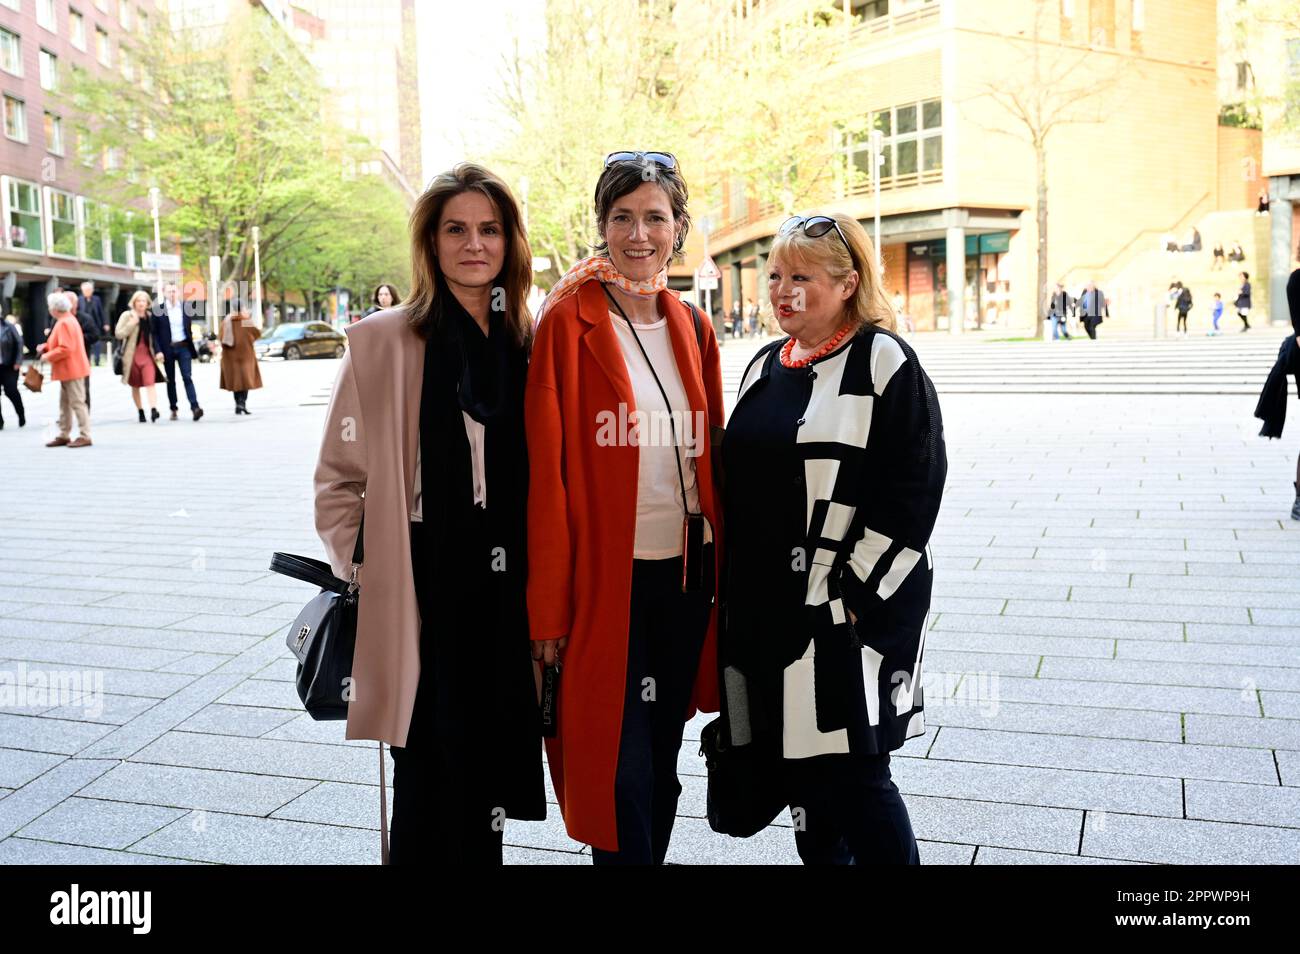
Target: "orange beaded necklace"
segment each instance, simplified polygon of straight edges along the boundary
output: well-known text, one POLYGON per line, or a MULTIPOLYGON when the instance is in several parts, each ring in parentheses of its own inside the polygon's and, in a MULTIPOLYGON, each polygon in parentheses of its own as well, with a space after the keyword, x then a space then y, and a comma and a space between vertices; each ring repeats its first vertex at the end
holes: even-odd
POLYGON ((782 366, 789 368, 798 368, 803 367, 834 351, 851 331, 853 326, 847 325, 842 327, 820 348, 815 352, 801 359, 795 359, 791 357, 795 341, 793 337, 783 345, 779 355, 782 366))

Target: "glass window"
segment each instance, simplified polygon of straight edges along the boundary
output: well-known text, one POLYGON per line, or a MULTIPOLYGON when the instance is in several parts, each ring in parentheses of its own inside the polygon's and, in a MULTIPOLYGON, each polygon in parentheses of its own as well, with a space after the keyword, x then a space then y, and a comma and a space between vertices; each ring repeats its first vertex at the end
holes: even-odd
POLYGON ((904 140, 896 143, 896 166, 895 175, 900 176, 916 174, 917 170, 917 140, 904 140))
POLYGON ((37 0, 36 7, 37 21, 40 26, 52 32, 57 30, 54 0, 37 0))
POLYGON ((72 45, 80 50, 85 51, 86 47, 85 21, 82 14, 78 10, 69 9, 69 34, 72 45))
POLYGON ((108 0, 95 0, 95 6, 102 12, 108 13, 108 0))
POLYGON ((111 264, 127 267, 134 267, 133 254, 134 238, 132 234, 133 216, 130 211, 114 210, 110 214, 110 225, 109 260, 111 264))
POLYGON ((46 149, 56 155, 64 156, 64 147, 62 121, 59 117, 47 111, 44 114, 44 127, 46 142, 46 149))
POLYGON ((0 68, 14 75, 21 76, 22 72, 20 37, 8 30, 0 29, 0 68))
POLYGON ((898 107, 896 111, 897 115, 896 132, 898 135, 909 133, 914 133, 917 129, 917 106, 910 104, 906 106, 898 107))
POLYGON ((934 136, 922 140, 922 171, 929 172, 942 169, 942 137, 934 136))
POLYGON ((111 66, 111 43, 108 33, 101 28, 96 27, 95 31, 96 47, 96 56, 99 62, 106 66, 111 66))
POLYGON ((889 11, 889 0, 851 0, 851 8, 853 16, 860 21, 867 21, 888 15, 889 11))
POLYGON ((72 257, 76 257, 76 223, 74 197, 69 193, 50 189, 49 194, 49 202, 51 233, 51 253, 72 257))
POLYGON ((872 128, 880 131, 886 136, 892 135, 891 113, 888 109, 875 112, 872 118, 872 128))
POLYGON ((4 116, 5 134, 10 138, 22 142, 27 142, 27 131, 25 119, 25 105, 23 101, 6 94, 4 98, 4 116))
POLYGON ((36 185, 12 179, 8 179, 9 241, 12 247, 38 252, 43 250, 40 191, 36 185))
POLYGON ((132 29, 132 11, 131 6, 126 0, 122 0, 119 5, 119 21, 122 28, 128 31, 132 29))
POLYGON ((105 244, 108 234, 106 209, 102 204, 89 199, 82 198, 83 225, 85 240, 85 259, 91 261, 105 261, 105 244))
POLYGON ((17 11, 21 11, 21 4, 20 0, 0 0, 0 3, 9 8, 17 11))
POLYGON ((941 127, 942 123, 942 110, 941 101, 936 99, 922 103, 922 127, 927 130, 941 127))
POLYGON ((42 88, 48 91, 58 90, 57 56, 47 50, 41 48, 39 56, 40 83, 42 88))

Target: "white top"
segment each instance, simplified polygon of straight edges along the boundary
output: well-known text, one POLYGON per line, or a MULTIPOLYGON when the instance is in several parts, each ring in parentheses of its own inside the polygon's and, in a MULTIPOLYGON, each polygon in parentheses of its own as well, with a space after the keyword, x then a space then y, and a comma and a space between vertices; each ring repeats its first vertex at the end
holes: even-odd
MULTIPOLYGON (((466 433, 471 452, 472 478, 475 505, 486 507, 485 467, 484 463, 485 443, 485 427, 462 409, 466 433)), ((412 509, 409 517, 412 522, 422 522, 422 492, 420 447, 417 443, 412 509)))
MULTIPOLYGON (((649 324, 636 324, 636 334, 645 350, 644 356, 626 320, 617 314, 610 315, 620 342, 633 391, 635 408, 618 414, 618 427, 627 429, 616 437, 638 445, 637 517, 633 557, 637 559, 664 559, 682 555, 684 510, 676 458, 681 461, 690 512, 700 511, 695 462, 697 454, 708 450, 707 418, 697 420, 690 407, 672 347, 666 317, 649 324), (664 390, 662 394, 645 359, 648 354, 664 390), (673 413, 670 417, 663 398, 666 394, 673 413)), ((706 522, 705 543, 712 539, 711 529, 706 522)))
POLYGON ((166 306, 170 325, 171 335, 171 341, 174 343, 179 343, 184 341, 183 319, 183 306, 179 303, 172 303, 168 302, 166 306))

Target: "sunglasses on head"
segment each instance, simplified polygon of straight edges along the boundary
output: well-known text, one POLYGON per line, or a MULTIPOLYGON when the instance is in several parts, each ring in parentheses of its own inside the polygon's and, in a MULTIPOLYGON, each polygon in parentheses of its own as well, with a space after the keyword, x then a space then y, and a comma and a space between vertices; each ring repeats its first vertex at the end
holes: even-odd
POLYGON ((607 169, 613 162, 630 161, 650 161, 668 170, 674 170, 676 166, 676 160, 673 154, 664 152, 617 151, 609 154, 605 157, 604 165, 607 169))
POLYGON ((837 221, 831 217, 823 215, 808 216, 794 215, 783 222, 778 229, 778 234, 788 234, 799 228, 807 235, 812 238, 820 237, 833 230, 837 233, 847 249, 853 254, 847 239, 837 221))

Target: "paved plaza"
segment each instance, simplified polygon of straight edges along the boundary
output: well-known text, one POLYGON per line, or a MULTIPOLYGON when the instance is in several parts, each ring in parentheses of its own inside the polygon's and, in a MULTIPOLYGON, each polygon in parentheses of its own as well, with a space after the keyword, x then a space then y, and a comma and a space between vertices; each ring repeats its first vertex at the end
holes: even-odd
MULTIPOLYGON (((927 731, 894 754, 893 774, 910 810, 923 864, 1300 863, 1300 522, 1288 519, 1300 432, 1298 403, 1282 442, 1259 439, 1253 403, 1284 331, 1203 340, 998 343, 919 337, 913 341, 940 391, 949 463, 948 487, 933 544, 936 586, 924 660, 927 731)), ((344 740, 343 723, 314 723, 300 710, 283 633, 313 589, 267 571, 272 550, 321 555, 312 526, 312 471, 336 360, 262 364, 266 388, 249 396, 250 417, 237 417, 212 365, 195 366, 204 420, 159 421, 139 425, 127 391, 102 367, 92 377, 93 448, 47 449, 58 393, 28 394, 30 424, 20 431, 7 404, 1 440, 0 673, 85 677, 83 695, 60 700, 23 697, 15 687, 0 708, 0 863, 379 863, 377 743, 344 740)), ((705 770, 696 750, 704 715, 689 724, 679 763, 684 787, 669 862, 797 864, 789 818, 746 841, 713 834, 704 819, 705 770)), ((587 847, 569 840, 554 804, 546 822, 507 824, 510 863, 590 863, 587 847)), ((724 353, 729 394, 755 342, 726 342, 724 353)), ((730 480, 764 480, 763 474, 728 474, 730 480)))

